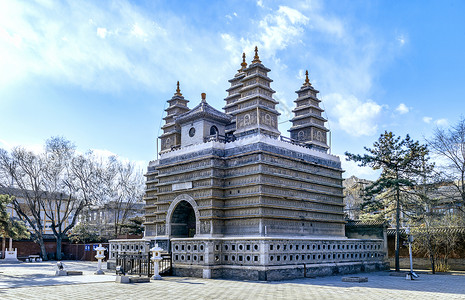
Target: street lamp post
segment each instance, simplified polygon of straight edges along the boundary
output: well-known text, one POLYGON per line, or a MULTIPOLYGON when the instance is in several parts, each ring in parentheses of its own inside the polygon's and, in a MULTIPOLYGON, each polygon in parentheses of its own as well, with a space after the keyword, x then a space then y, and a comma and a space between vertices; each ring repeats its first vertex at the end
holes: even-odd
POLYGON ((410 267, 410 272, 407 274, 406 279, 414 280, 414 278, 418 278, 419 277, 413 270, 413 266, 412 249, 412 245, 413 239, 414 241, 413 235, 410 234, 410 227, 407 227, 405 230, 408 236, 409 251, 410 267))

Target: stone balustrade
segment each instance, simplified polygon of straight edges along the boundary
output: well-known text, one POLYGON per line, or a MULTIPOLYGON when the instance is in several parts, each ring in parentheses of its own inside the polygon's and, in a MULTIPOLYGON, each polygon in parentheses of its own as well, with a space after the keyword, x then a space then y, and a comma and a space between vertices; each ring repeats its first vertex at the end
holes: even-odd
POLYGON ((142 239, 120 239, 116 240, 109 240, 109 260, 115 260, 118 254, 141 254, 139 253, 147 254, 150 248, 149 241, 142 239))
POLYGON ((313 264, 355 262, 383 262, 385 255, 382 240, 339 239, 335 240, 319 239, 297 239, 264 238, 239 239, 229 238, 207 239, 196 238, 188 239, 172 239, 172 250, 173 264, 202 265, 210 266, 215 265, 271 266, 302 264, 313 264))

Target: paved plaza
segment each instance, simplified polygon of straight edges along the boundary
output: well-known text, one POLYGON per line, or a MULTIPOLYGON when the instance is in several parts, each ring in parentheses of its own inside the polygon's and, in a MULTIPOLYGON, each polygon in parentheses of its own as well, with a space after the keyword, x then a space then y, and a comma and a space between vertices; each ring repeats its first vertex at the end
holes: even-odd
POLYGON ((172 277, 165 277, 160 281, 153 281, 149 283, 127 284, 116 284, 114 272, 108 271, 106 275, 93 275, 97 263, 83 262, 65 262, 68 269, 83 271, 83 276, 54 276, 55 270, 55 262, 42 262, 40 263, 0 264, 0 299, 165 299, 319 299, 465 299, 465 274, 437 275, 422 274, 418 280, 409 281, 402 277, 389 276, 389 272, 379 272, 354 275, 368 277, 368 282, 360 283, 342 282, 342 276, 334 276, 318 278, 310 278, 276 282, 261 282, 172 277))

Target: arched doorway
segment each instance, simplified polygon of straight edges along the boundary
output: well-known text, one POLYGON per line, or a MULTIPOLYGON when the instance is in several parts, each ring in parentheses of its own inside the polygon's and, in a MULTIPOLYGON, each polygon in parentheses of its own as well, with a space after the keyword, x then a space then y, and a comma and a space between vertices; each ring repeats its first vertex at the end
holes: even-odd
POLYGON ((192 206, 189 202, 183 200, 178 203, 173 212, 171 217, 170 224, 171 228, 170 232, 172 237, 180 238, 193 237, 196 233, 196 217, 195 212, 192 206))

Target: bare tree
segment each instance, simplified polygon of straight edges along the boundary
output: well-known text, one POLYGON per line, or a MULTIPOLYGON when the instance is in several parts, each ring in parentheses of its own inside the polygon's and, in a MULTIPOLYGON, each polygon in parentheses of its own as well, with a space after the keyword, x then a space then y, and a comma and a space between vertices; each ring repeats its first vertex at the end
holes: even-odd
POLYGON ((455 195, 448 195, 459 210, 465 211, 465 117, 461 117, 457 124, 447 130, 438 128, 435 130, 434 135, 431 139, 427 141, 432 151, 441 157, 446 161, 446 165, 442 167, 442 174, 452 187, 454 187, 456 192, 455 195))
POLYGON ((16 212, 21 219, 25 221, 32 231, 34 240, 40 245, 42 257, 46 259, 47 255, 44 243, 44 237, 48 228, 52 231, 57 243, 57 250, 56 255, 57 259, 61 259, 61 247, 63 239, 76 223, 77 217, 84 207, 95 200, 94 191, 100 171, 94 162, 94 158, 91 153, 84 155, 76 155, 74 145, 69 141, 61 137, 53 137, 46 141, 44 153, 37 154, 20 147, 15 148, 11 151, 11 155, 4 150, 0 150, 0 169, 12 179, 9 186, 9 191, 18 195, 12 203, 16 212))
POLYGON ((136 204, 141 202, 144 191, 144 185, 142 173, 136 169, 133 163, 129 162, 125 163, 112 156, 106 161, 104 171, 100 178, 102 180, 101 183, 102 202, 113 214, 114 232, 115 236, 121 233, 121 225, 127 223, 136 204))
POLYGON ((0 149, 0 168, 2 172, 12 179, 9 185, 9 189, 4 190, 5 194, 16 196, 12 202, 14 208, 20 219, 25 221, 30 228, 34 241, 37 242, 41 250, 42 257, 46 260, 47 256, 44 241, 45 227, 43 215, 44 213, 41 203, 45 193, 42 189, 42 184, 44 180, 44 172, 45 166, 42 158, 32 152, 20 147, 15 147, 10 154, 3 149, 0 149))

